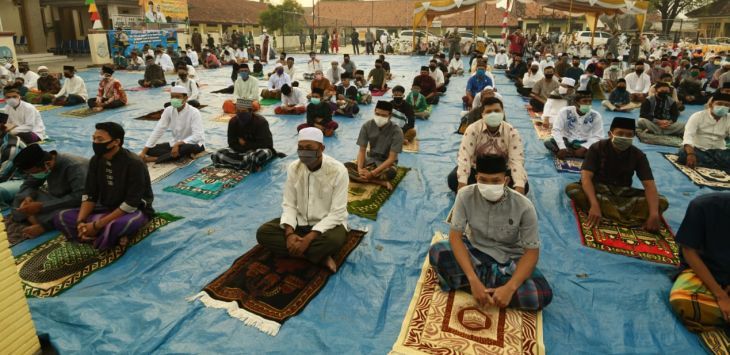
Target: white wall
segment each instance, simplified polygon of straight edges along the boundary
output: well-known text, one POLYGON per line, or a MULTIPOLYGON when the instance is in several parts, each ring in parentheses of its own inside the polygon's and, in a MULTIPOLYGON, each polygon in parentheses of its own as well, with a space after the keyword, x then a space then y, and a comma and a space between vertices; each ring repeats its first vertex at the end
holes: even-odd
POLYGON ((12 0, 0 0, 0 19, 2 22, 2 32, 14 32, 18 36, 23 34, 22 27, 20 20, 20 15, 18 7, 14 6, 12 0))

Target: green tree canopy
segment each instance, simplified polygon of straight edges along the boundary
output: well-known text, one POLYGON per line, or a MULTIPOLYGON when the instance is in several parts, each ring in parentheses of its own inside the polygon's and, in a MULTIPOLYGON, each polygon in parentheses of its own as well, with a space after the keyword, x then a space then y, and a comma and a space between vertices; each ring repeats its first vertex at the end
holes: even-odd
POLYGON ((285 33, 291 33, 296 32, 302 27, 302 16, 304 11, 301 5, 295 0, 285 0, 281 5, 273 5, 269 4, 267 10, 260 13, 260 24, 265 28, 271 31, 281 31, 285 33))

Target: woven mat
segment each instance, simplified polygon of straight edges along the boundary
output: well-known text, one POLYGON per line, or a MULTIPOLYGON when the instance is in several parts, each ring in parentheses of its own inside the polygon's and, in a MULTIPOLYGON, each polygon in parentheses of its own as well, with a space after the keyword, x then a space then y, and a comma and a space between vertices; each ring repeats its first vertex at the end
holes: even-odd
POLYGON ((543 141, 550 139, 552 137, 550 128, 546 128, 543 124, 543 121, 538 119, 531 119, 535 131, 539 139, 543 141))
POLYGON ((683 137, 667 135, 656 135, 651 133, 647 133, 639 131, 637 131, 637 136, 642 143, 650 145, 655 145, 673 147, 678 147, 682 146, 683 137))
MULTIPOLYGON (((478 305, 471 295, 463 291, 441 292, 436 273, 430 265, 426 257, 413 297, 402 324, 401 330, 390 354, 396 355, 405 354, 524 354, 545 355, 545 348, 543 343, 542 312, 531 312, 508 309, 500 309, 496 307, 483 308, 478 305)), ((436 233, 431 243, 448 238, 440 233, 436 233)))
POLYGON ((69 117, 79 118, 83 118, 97 114, 98 112, 94 111, 91 109, 87 107, 82 107, 80 108, 79 108, 64 112, 61 113, 61 115, 69 117))
POLYGON ((605 218, 601 220, 600 224, 594 227, 588 227, 588 218, 587 213, 578 209, 575 204, 571 201, 581 237, 582 244, 590 248, 658 263, 675 265, 679 265, 679 248, 675 241, 675 236, 666 222, 662 217, 662 229, 656 234, 645 231, 641 226, 627 226, 618 224, 605 218))
POLYGON ((183 158, 176 161, 167 162, 159 164, 153 163, 146 163, 150 176, 151 182, 154 183, 159 181, 167 177, 177 170, 192 164, 195 160, 208 154, 208 153, 204 151, 197 154, 191 158, 183 158))
POLYGON ((125 91, 130 92, 137 92, 150 90, 152 88, 140 87, 142 86, 137 86, 135 87, 125 88, 125 91))
MULTIPOLYGON (((284 322, 302 311, 326 284, 331 272, 319 265, 313 264, 305 259, 282 257, 277 257, 260 245, 256 246, 237 259, 231 267, 209 284, 197 295, 192 299, 199 299, 208 307, 226 309, 229 315, 242 321, 247 325, 254 327, 270 335, 275 336, 284 322)), ((339 270, 347 257, 359 244, 366 232, 353 230, 348 233, 348 239, 340 250, 333 258, 339 270)))
POLYGON ((403 152, 412 153, 417 153, 419 150, 419 141, 416 137, 410 144, 404 144, 402 148, 403 152))
POLYGON ((712 331, 708 331, 700 333, 699 336, 704 346, 710 354, 717 355, 730 355, 730 335, 728 335, 728 332, 721 330, 716 330, 712 331))
POLYGON ((130 237, 127 246, 117 246, 108 250, 100 251, 85 243, 68 242, 64 236, 60 235, 38 246, 16 258, 16 263, 24 292, 26 296, 42 298, 55 296, 71 288, 92 273, 104 268, 124 255, 125 251, 145 238, 158 229, 182 218, 164 213, 159 213, 149 223, 141 228, 134 236, 130 237))
POLYGON ((554 165, 558 172, 571 173, 575 173, 580 174, 583 161, 583 159, 576 158, 572 158, 560 159, 554 156, 553 159, 554 165))
POLYGON ((198 172, 176 184, 172 186, 165 187, 164 191, 177 193, 205 200, 216 198, 226 190, 230 189, 242 181, 250 172, 226 168, 211 166, 203 168, 198 172))
POLYGON ((267 106, 277 105, 281 103, 281 100, 279 99, 268 98, 264 99, 260 99, 259 103, 262 107, 267 106))
POLYGON ((725 190, 730 189, 730 175, 720 170, 700 167, 693 169, 679 163, 678 162, 678 156, 674 154, 662 154, 666 159, 670 161, 672 165, 687 176, 692 181, 697 185, 707 187, 718 190, 725 190))
POLYGON ((394 191, 410 169, 405 167, 398 167, 396 176, 391 182, 394 190, 391 191, 381 186, 373 184, 365 184, 349 181, 348 202, 347 208, 349 213, 373 220, 377 220, 377 214, 379 210, 385 203, 394 191))
POLYGON ((34 107, 40 112, 48 111, 51 110, 59 108, 64 106, 48 105, 38 105, 34 107))

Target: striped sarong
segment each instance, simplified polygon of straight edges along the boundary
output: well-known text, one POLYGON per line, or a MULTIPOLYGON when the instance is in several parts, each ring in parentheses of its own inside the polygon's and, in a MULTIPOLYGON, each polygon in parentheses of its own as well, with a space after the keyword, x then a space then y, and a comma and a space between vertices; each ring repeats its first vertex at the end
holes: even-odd
POLYGON ((670 304, 677 315, 689 330, 696 332, 702 332, 729 325, 724 320, 715 296, 703 283, 699 277, 690 269, 686 269, 679 274, 670 292, 670 304))

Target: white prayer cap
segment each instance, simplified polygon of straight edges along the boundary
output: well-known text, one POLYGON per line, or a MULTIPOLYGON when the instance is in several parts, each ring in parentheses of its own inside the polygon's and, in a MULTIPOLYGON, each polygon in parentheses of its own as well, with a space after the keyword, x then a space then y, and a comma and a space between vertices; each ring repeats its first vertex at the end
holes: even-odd
POLYGON ((538 51, 537 51, 533 54, 538 55, 542 54, 538 51))
POLYGON ((265 29, 263 29, 263 33, 267 33, 267 30, 265 29))
POLYGON ((186 88, 178 85, 179 86, 175 86, 171 89, 171 93, 176 94, 186 94, 188 93, 186 88))
POLYGON ((260 57, 258 56, 254 56, 254 60, 260 60, 260 57))
POLYGON ((563 77, 561 80, 561 84, 563 84, 571 86, 575 86, 575 80, 572 78, 567 77, 563 77))
POLYGON ((4 66, 5 69, 10 69, 12 66, 12 64, 10 63, 6 63, 4 66))
POLYGON ((536 66, 539 67, 539 63, 537 61, 533 61, 531 64, 531 68, 532 66, 536 66))
POLYGON ((37 71, 43 71, 43 70, 47 71, 49 70, 48 67, 44 66, 39 66, 37 69, 37 71))
POLYGON ((320 129, 313 127, 308 127, 299 131, 298 141, 314 141, 319 143, 323 143, 323 133, 320 129))
POLYGON ((280 68, 284 66, 280 63, 276 63, 275 68, 280 68))
POLYGON ((490 90, 494 91, 495 90, 493 86, 489 85, 485 87, 484 86, 483 91, 486 90, 490 90))

